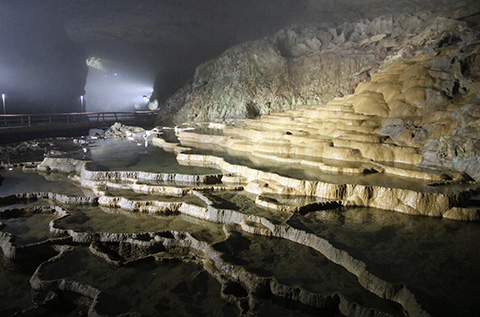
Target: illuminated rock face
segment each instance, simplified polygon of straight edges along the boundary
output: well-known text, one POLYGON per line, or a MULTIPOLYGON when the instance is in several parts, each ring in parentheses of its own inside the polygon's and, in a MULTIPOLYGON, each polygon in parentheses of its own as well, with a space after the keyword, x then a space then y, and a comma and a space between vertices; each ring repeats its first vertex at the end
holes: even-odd
MULTIPOLYGON (((461 201, 466 193, 457 192, 455 184, 468 182, 472 178, 479 180, 478 147, 479 138, 477 109, 480 102, 478 77, 475 72, 479 44, 437 48, 428 53, 394 61, 371 77, 370 82, 360 83, 353 94, 334 99, 323 105, 302 105, 293 110, 263 115, 258 120, 247 120, 236 125, 223 127, 223 135, 206 135, 194 132, 181 132, 178 137, 182 146, 226 152, 230 155, 245 157, 260 168, 240 163, 233 164, 219 156, 184 153, 177 154, 177 160, 187 165, 212 166, 242 177, 247 184, 244 190, 257 195, 292 195, 323 198, 342 205, 373 207, 405 213, 463 220, 479 220, 478 209, 463 208, 461 201), (299 169, 296 175, 283 171, 288 167, 299 169), (370 173, 378 174, 378 178, 369 176, 370 173), (321 173, 337 176, 327 177, 321 173)), ((256 199, 262 205, 268 205, 268 201, 256 199)))
MULTIPOLYGON (((153 85, 153 80, 156 76, 152 98, 162 103, 189 80, 198 65, 216 57, 229 47, 276 32, 280 29, 293 24, 318 23, 336 30, 344 21, 355 21, 365 18, 373 18, 380 15, 405 13, 416 14, 425 10, 451 12, 456 11, 469 0, 420 0, 392 0, 388 1, 366 0, 355 2, 347 0, 312 0, 242 1, 216 1, 203 3, 193 0, 187 0, 180 2, 148 0, 142 0, 135 3, 125 0, 120 0, 110 3, 99 3, 93 0, 86 0, 81 2, 65 1, 53 4, 61 9, 61 15, 65 20, 65 28, 69 36, 84 47, 89 55, 80 61, 93 56, 115 62, 120 71, 138 79, 148 79, 153 85)), ((330 35, 328 30, 317 39, 309 36, 315 35, 316 30, 299 31, 294 29, 279 37, 278 47, 284 56, 296 58, 300 54, 326 48, 330 35), (297 46, 292 46, 290 41, 305 38, 305 43, 302 39, 297 46)), ((357 42, 371 39, 362 36, 362 29, 358 29, 352 41, 357 42)), ((387 22, 382 27, 372 40, 379 40, 378 36, 388 33, 383 30, 389 27, 387 22)), ((338 31, 339 41, 345 40, 350 43, 349 33, 342 34, 338 31)), ((470 4, 464 15, 471 15, 475 12, 470 4)), ((325 62, 323 67, 328 69, 330 64, 325 62)), ((289 103, 291 95, 286 94, 289 103)), ((265 105, 256 101, 261 107, 265 105)), ((325 72, 321 68, 317 72, 325 72)))
MULTIPOLYGON (((159 123, 169 122, 172 118, 175 123, 194 121, 198 122, 228 119, 252 118, 262 114, 292 109, 302 104, 319 104, 326 103, 334 97, 352 93, 359 82, 369 81, 373 74, 393 61, 430 51, 440 46, 470 42, 476 37, 465 23, 458 20, 430 15, 414 16, 404 14, 344 23, 335 28, 313 25, 288 27, 272 35, 259 40, 247 42, 230 48, 219 57, 197 67, 191 82, 178 91, 162 106, 158 119, 159 123)), ((421 83, 413 84, 404 98, 416 107, 422 107, 421 83)), ((356 107, 367 106, 372 101, 378 101, 379 95, 373 91, 362 96, 356 107)), ((388 110, 378 102, 378 108, 364 111, 373 111, 384 116, 388 110)), ((444 98, 450 97, 456 91, 446 83, 444 98)), ((435 102, 443 96, 429 96, 431 102, 435 102)), ((388 95, 387 101, 396 100, 394 95, 388 95)), ((410 77, 407 73, 403 79, 410 77)))
MULTIPOLYGON (((261 116, 260 120, 246 120, 243 124, 223 129, 226 137, 202 136, 207 144, 219 144, 233 151, 252 153, 258 158, 279 162, 295 162, 328 172, 347 173, 363 173, 370 169, 388 174, 441 181, 441 174, 402 168, 395 164, 449 169, 460 173, 465 172, 474 179, 480 179, 479 147, 480 86, 478 30, 458 20, 444 17, 402 15, 395 17, 382 17, 355 23, 345 23, 338 29, 324 29, 312 26, 287 28, 272 36, 231 48, 218 58, 198 67, 192 82, 181 90, 168 101, 159 117, 165 118, 173 114, 177 123, 253 118, 261 116), (361 167, 335 166, 305 158, 293 160, 293 156, 364 163, 361 167)), ((188 146, 189 135, 184 133, 181 141, 188 146)))

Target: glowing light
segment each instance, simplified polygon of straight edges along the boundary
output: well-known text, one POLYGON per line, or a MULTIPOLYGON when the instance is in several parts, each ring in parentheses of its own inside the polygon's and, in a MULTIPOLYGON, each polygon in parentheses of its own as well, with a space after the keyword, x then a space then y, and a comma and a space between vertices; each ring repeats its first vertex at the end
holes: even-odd
POLYGON ((81 106, 81 111, 84 112, 85 112, 85 106, 84 99, 84 95, 82 95, 80 96, 81 106))
POLYGON ((158 108, 158 100, 154 99, 156 100, 152 100, 154 101, 148 103, 148 109, 151 110, 157 110, 158 108))
POLYGON ((102 60, 104 59, 93 57, 91 57, 86 60, 86 62, 87 66, 105 72, 109 71, 108 70, 108 61, 102 60))
POLYGON ((6 114, 6 95, 4 94, 2 94, 3 108, 3 113, 6 114))
MULTIPOLYGON (((106 60, 92 57, 89 61, 89 66, 87 80, 85 87, 85 98, 83 101, 84 108, 88 107, 87 111, 122 111, 143 110, 149 109, 150 98, 153 92, 153 78, 127 70, 129 69, 122 69, 122 65, 106 60), (102 62, 103 67, 98 66, 99 62, 102 62)), ((156 104, 153 108, 157 108, 156 104)))

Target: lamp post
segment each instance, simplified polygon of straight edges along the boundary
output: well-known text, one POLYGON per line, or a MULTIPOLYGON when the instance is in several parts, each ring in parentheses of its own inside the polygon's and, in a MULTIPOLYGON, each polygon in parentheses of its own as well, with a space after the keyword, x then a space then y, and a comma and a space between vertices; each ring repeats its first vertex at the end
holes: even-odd
POLYGON ((82 95, 80 96, 81 106, 81 112, 85 112, 84 105, 84 95, 82 95))
POLYGON ((3 108, 4 116, 6 113, 6 95, 4 94, 2 94, 3 108))

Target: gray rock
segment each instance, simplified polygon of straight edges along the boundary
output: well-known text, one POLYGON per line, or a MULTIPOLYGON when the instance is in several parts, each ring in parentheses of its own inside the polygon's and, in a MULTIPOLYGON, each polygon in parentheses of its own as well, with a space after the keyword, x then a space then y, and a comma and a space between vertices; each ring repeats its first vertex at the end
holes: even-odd
POLYGON ((97 128, 93 129, 90 129, 89 132, 89 136, 92 137, 104 137, 105 135, 105 131, 101 129, 96 129, 97 128))
MULTIPOLYGON (((226 118, 253 118, 259 115, 292 109, 301 104, 324 104, 335 96, 340 96, 351 93, 359 82, 370 80, 370 73, 394 60, 436 48, 448 38, 460 38, 467 30, 465 23, 450 19, 426 14, 415 16, 404 14, 395 17, 391 15, 341 24, 336 28, 327 28, 320 24, 296 25, 285 28, 274 34, 255 41, 247 42, 230 48, 217 58, 198 66, 191 81, 179 90, 162 105, 156 123, 162 125, 171 123, 178 124, 191 121, 201 122, 222 120, 226 118), (251 114, 254 107, 255 115, 251 114)), ((461 91, 458 87, 466 87, 466 83, 459 68, 460 62, 451 63, 447 57, 432 64, 437 89, 428 91, 426 101, 432 107, 441 104, 461 91)), ((476 68, 472 66, 472 73, 476 73, 476 68)), ((473 58, 470 64, 474 64, 473 58)))
POLYGON ((106 135, 112 137, 125 138, 131 136, 135 134, 140 133, 145 131, 146 130, 140 127, 127 126, 122 124, 118 122, 116 122, 116 123, 112 125, 106 133, 106 135))

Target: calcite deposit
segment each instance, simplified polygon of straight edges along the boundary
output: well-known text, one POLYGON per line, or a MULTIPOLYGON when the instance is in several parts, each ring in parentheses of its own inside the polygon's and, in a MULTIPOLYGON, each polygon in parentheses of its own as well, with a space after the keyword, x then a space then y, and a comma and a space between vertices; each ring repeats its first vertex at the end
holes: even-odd
POLYGON ((277 316, 308 315, 381 316, 474 316, 478 313, 480 212, 479 109, 480 102, 479 29, 467 19, 464 9, 438 16, 431 13, 404 14, 342 23, 334 28, 316 24, 291 26, 265 38, 230 48, 218 58, 199 66, 192 81, 170 98, 159 114, 160 121, 171 121, 187 125, 150 130, 114 125, 106 135, 114 139, 84 138, 73 141, 74 146, 57 149, 55 141, 31 143, 37 153, 31 158, 13 147, 4 148, 0 181, 0 283, 9 287, 0 290, 0 314, 123 316, 154 315, 277 316))
MULTIPOLYGON (((119 274, 128 274, 122 268, 134 268, 150 263, 160 271, 166 264, 171 270, 192 269, 208 272, 210 288, 217 291, 192 301, 216 302, 215 307, 222 307, 223 314, 262 315, 271 310, 287 313, 284 306, 319 313, 331 311, 349 316, 370 315, 403 315, 428 316, 437 311, 429 299, 422 296, 425 289, 417 293, 415 278, 398 279, 361 254, 320 231, 318 226, 340 217, 349 210, 360 215, 365 213, 359 206, 376 207, 415 215, 419 214, 461 220, 478 220, 478 208, 466 207, 468 203, 474 204, 476 184, 453 172, 439 176, 432 170, 395 184, 395 178, 386 178, 389 172, 380 169, 375 161, 360 161, 351 174, 344 171, 333 170, 324 175, 340 175, 338 181, 314 180, 310 174, 303 179, 278 171, 265 171, 261 166, 244 163, 242 151, 236 151, 236 163, 228 163, 229 158, 216 152, 209 155, 192 153, 202 151, 202 135, 201 130, 179 132, 179 143, 172 143, 173 138, 154 138, 152 142, 174 153, 180 164, 214 166, 222 172, 215 174, 185 174, 131 170, 100 170, 94 161, 62 157, 47 157, 40 163, 23 166, 24 173, 49 173, 48 179, 63 181, 67 179, 53 176, 58 173, 68 175, 68 181, 81 188, 85 195, 70 196, 54 192, 29 192, 0 197, 2 228, 0 243, 3 255, 13 267, 23 270, 27 262, 36 268, 28 280, 35 294, 32 306, 22 308, 25 313, 71 312, 64 306, 53 307, 53 303, 74 304, 75 310, 104 315, 139 312, 150 314, 158 309, 148 306, 140 307, 128 299, 116 309, 111 309, 112 296, 126 296, 120 291, 114 291, 108 286, 117 283, 113 276, 111 282, 90 278, 110 265, 119 274), (42 216, 52 217, 47 225, 31 223, 31 231, 40 232, 34 242, 21 243, 20 234, 15 231, 17 219, 42 216), (362 183, 361 179, 377 174, 381 176, 362 183), (347 183, 346 175, 351 175, 357 182, 347 183), (289 303, 279 306, 274 303, 279 300, 289 303), (75 294, 73 300, 66 294, 75 294)), ((235 128, 236 134, 228 135, 229 128, 224 128, 224 136, 211 134, 217 148, 228 152, 244 129, 235 128)), ((422 223, 422 218, 408 215, 388 216, 392 212, 377 210, 398 227, 404 222, 422 223), (414 217, 407 220, 394 217, 414 217)), ((472 303, 467 303, 465 308, 447 308, 455 312, 471 312, 472 303)), ((154 286, 142 296, 159 296, 154 286)), ((177 291, 173 289, 166 293, 170 301, 177 291)), ((172 275, 168 285, 181 283, 172 275)), ((11 181, 7 170, 4 181, 7 187, 11 181)), ((182 275, 186 283, 198 283, 182 275)), ((143 280, 143 270, 138 270, 138 279, 143 280)), ((434 228, 442 228, 442 223, 436 223, 434 228)), ((325 166, 332 165, 332 161, 326 161, 325 166)), ((95 142, 89 146, 95 150, 95 142)))
MULTIPOLYGON (((480 168, 475 146, 478 142, 476 109, 480 103, 476 60, 479 48, 478 43, 472 41, 477 31, 466 30, 455 21, 436 19, 432 23, 441 23, 446 28, 459 27, 462 31, 455 45, 419 52, 414 57, 393 59, 372 76, 368 82, 359 83, 353 94, 335 98, 324 104, 299 106, 292 110, 264 115, 259 118, 221 127, 222 133, 214 135, 183 131, 178 136, 181 146, 204 149, 205 154, 190 153, 183 150, 176 158, 187 165, 214 166, 242 177, 247 191, 257 194, 281 194, 323 198, 349 205, 374 207, 406 213, 462 220, 479 220, 478 208, 465 208, 464 201, 478 190, 477 181, 480 168), (250 163, 231 164, 224 155, 243 157, 250 163), (471 191, 458 191, 457 184, 468 184, 471 191), (298 171, 285 171, 285 164, 298 171), (225 155, 213 154, 225 151, 225 155)), ((410 41, 414 43, 430 43, 434 35, 422 33, 410 41)), ((433 28, 426 28, 436 34, 433 28)))
MULTIPOLYGON (((440 16, 429 13, 397 15, 344 23, 333 29, 315 25, 299 25, 286 28, 271 36, 230 48, 217 58, 199 66, 192 80, 167 101, 158 115, 158 122, 174 122, 245 121, 236 126, 223 129, 226 136, 239 135, 238 141, 228 140, 230 150, 255 153, 257 157, 286 162, 284 156, 297 157, 297 163, 333 172, 362 173, 367 170, 386 171, 391 174, 428 179, 433 173, 421 172, 427 168, 442 168, 468 174, 472 178, 479 180, 478 128, 479 78, 478 40, 480 32, 476 24, 464 22, 467 8, 440 16), (303 158, 318 157, 323 159, 361 162, 366 163, 359 167, 350 164, 334 165, 303 158), (397 163, 424 167, 422 171, 413 172, 401 167, 397 163)), ((202 143, 223 143, 224 138, 207 135, 202 143)), ((477 13, 478 7, 468 7, 477 13)))
MULTIPOLYGON (((287 298, 309 306, 320 308, 336 307, 346 315, 366 314, 372 308, 358 307, 350 301, 355 299, 344 295, 328 294, 317 294, 301 288, 284 285, 273 279, 257 276, 241 267, 224 262, 221 255, 204 241, 199 241, 189 234, 174 231, 159 233, 125 234, 91 233, 59 228, 55 225, 59 220, 69 218, 69 213, 60 207, 46 207, 45 210, 55 210, 55 214, 59 219, 50 221, 50 232, 57 237, 64 237, 63 243, 69 239, 74 243, 89 244, 93 254, 99 256, 112 265, 124 265, 130 261, 137 261, 166 250, 170 252, 198 256, 197 262, 203 265, 205 269, 221 283, 225 292, 232 287, 232 283, 239 283, 239 288, 245 288, 243 295, 230 294, 227 298, 237 304, 240 310, 245 313, 255 309, 250 297, 257 293, 270 292, 274 295, 287 298), (105 244, 123 246, 128 245, 129 253, 120 252, 118 247, 108 248, 105 244), (298 295, 291 295, 300 292, 298 295)), ((395 287, 370 273, 365 274, 365 264, 353 258, 344 251, 336 249, 326 241, 284 225, 277 225, 262 217, 250 216, 231 210, 218 208, 208 197, 201 193, 205 188, 195 190, 190 188, 191 193, 201 199, 207 206, 201 206, 185 203, 165 203, 150 201, 128 201, 124 198, 114 198, 105 193, 95 191, 99 198, 75 199, 49 193, 37 193, 26 195, 9 196, 2 199, 2 204, 24 200, 35 200, 47 198, 57 202, 72 204, 96 204, 107 207, 118 207, 124 210, 153 214, 166 212, 185 215, 231 226, 239 226, 233 231, 240 230, 252 234, 278 237, 312 247, 334 262, 348 268, 350 272, 359 277, 359 283, 377 295, 400 303, 408 310, 417 313, 426 313, 411 300, 414 295, 404 290, 400 292, 388 290, 395 287)), ((71 252, 72 248, 54 246, 61 241, 48 239, 44 244, 28 245, 28 247, 45 255, 52 254, 55 250, 60 253, 38 267, 30 281, 33 289, 45 294, 43 299, 39 303, 51 301, 49 293, 71 291, 91 300, 90 312, 96 312, 97 307, 101 302, 100 297, 101 291, 91 286, 68 280, 46 280, 42 273, 49 264, 60 260, 67 252, 71 252), (49 248, 50 253, 45 252, 43 245, 49 248)), ((2 234, 2 254, 12 260, 18 260, 18 249, 11 234, 2 234)), ((18 217, 18 213, 6 210, 1 213, 3 217, 18 217)), ((42 170, 47 164, 51 164, 56 159, 47 159, 40 165, 42 170)), ((56 165, 73 163, 60 158, 56 165)), ((91 183, 81 183, 81 186, 91 186, 91 183)), ((33 256, 32 253, 22 252, 27 256, 33 256)), ((83 174, 80 169, 73 174, 83 174)), ((57 170, 67 171, 67 168, 57 170)))

